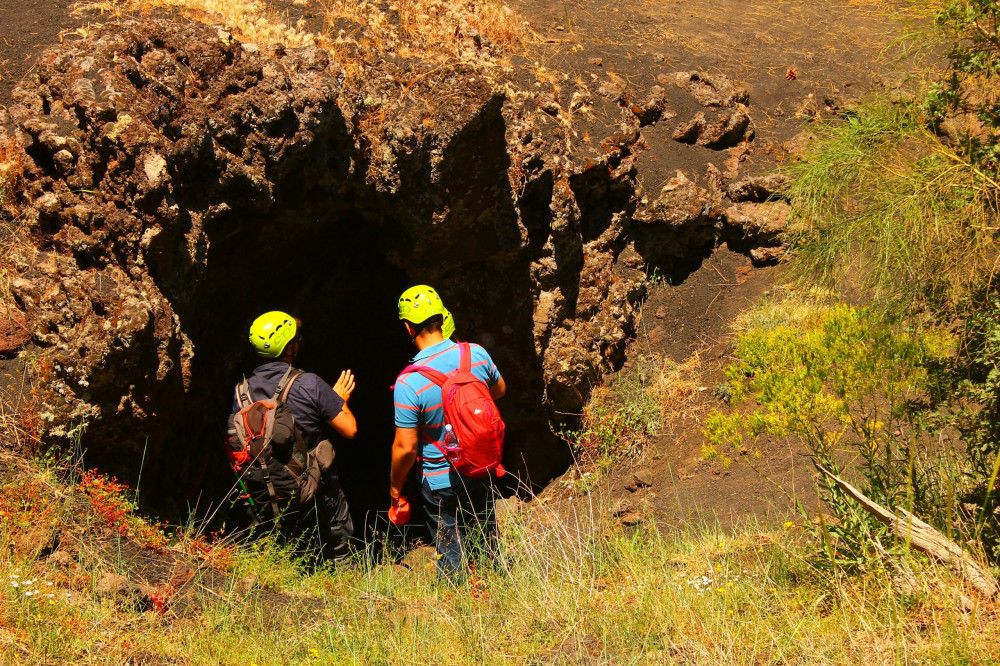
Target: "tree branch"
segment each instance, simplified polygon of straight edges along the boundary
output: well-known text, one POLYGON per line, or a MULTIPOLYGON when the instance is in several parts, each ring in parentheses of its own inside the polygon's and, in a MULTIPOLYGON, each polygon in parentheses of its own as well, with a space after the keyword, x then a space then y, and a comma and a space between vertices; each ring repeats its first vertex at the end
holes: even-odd
POLYGON ((953 568, 983 595, 989 598, 1000 592, 997 581, 990 571, 978 562, 960 546, 914 515, 897 506, 902 518, 869 498, 856 488, 819 464, 815 462, 817 468, 831 479, 847 494, 861 504, 863 508, 893 530, 897 538, 905 539, 916 549, 953 568))

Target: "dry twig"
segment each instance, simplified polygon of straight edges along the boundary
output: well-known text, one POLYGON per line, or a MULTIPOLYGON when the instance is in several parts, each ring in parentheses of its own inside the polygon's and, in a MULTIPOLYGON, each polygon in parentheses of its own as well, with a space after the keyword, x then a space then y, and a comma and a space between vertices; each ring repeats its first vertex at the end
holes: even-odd
POLYGON ((817 468, 829 477, 846 493, 861 504, 863 508, 892 529, 897 538, 906 539, 916 549, 953 568, 981 593, 988 598, 993 596, 999 591, 996 579, 988 569, 978 562, 959 545, 928 524, 900 507, 896 507, 902 518, 869 498, 856 488, 817 463, 817 468))

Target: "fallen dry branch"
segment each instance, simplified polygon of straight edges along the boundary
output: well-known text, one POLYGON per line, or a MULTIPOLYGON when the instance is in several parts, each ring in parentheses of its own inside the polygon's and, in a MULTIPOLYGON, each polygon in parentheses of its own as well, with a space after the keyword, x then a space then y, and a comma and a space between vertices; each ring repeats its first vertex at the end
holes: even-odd
POLYGON ((859 490, 817 463, 817 468, 829 477, 846 493, 861 504, 863 508, 892 529, 898 538, 908 539, 910 544, 918 550, 953 568, 986 597, 993 597, 998 591, 998 583, 990 571, 978 562, 960 546, 917 517, 901 508, 896 509, 902 514, 902 518, 870 499, 859 490))

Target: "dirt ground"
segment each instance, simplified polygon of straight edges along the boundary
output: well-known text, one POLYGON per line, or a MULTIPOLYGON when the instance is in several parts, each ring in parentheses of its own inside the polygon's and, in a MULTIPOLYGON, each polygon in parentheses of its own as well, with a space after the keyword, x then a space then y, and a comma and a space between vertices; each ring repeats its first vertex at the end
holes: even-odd
MULTIPOLYGON (((895 72, 893 43, 904 30, 902 4, 871 0, 819 0, 812 2, 761 0, 627 0, 613 5, 595 0, 515 0, 515 5, 541 37, 531 53, 540 65, 590 81, 619 77, 635 89, 649 89, 661 74, 699 69, 726 75, 747 88, 757 135, 748 154, 682 146, 669 138, 677 121, 664 121, 642 130, 650 149, 640 157, 639 170, 652 192, 681 169, 697 178, 711 163, 740 176, 771 171, 786 155, 781 145, 804 130, 815 114, 828 115, 873 91, 902 85, 895 72)), ((801 445, 791 440, 762 441, 760 475, 737 456, 729 467, 703 458, 702 421, 714 409, 726 406, 712 391, 721 382, 733 339, 730 325, 738 314, 760 300, 780 279, 781 267, 754 268, 748 258, 723 246, 701 262, 680 284, 656 286, 645 305, 642 326, 629 356, 653 352, 682 365, 696 355, 697 391, 667 418, 664 430, 634 467, 616 470, 604 486, 609 506, 627 522, 638 514, 672 527, 689 522, 731 524, 742 521, 782 522, 795 510, 790 494, 809 507, 818 503, 812 480, 814 470, 801 445), (635 482, 635 473, 652 481, 648 488, 635 482)), ((552 499, 570 496, 578 471, 570 471, 547 490, 552 499)), ((694 111, 669 90, 670 105, 681 120, 694 111)))
MULTIPOLYGON (((883 51, 903 29, 903 23, 888 17, 897 5, 875 0, 623 0, 615 4, 594 0, 513 0, 514 6, 528 19, 540 38, 529 47, 527 68, 541 65, 587 81, 619 76, 635 89, 649 89, 661 74, 699 69, 728 75, 748 89, 757 136, 748 155, 683 146, 669 138, 675 123, 663 122, 643 130, 650 148, 640 159, 640 171, 653 191, 680 168, 698 177, 709 164, 735 160, 740 175, 771 170, 782 155, 781 144, 802 130, 813 110, 830 109, 875 89, 896 85, 883 51)), ((781 268, 755 269, 745 255, 720 247, 680 284, 654 288, 645 306, 641 332, 632 349, 659 353, 681 364, 697 353, 701 364, 698 391, 679 413, 670 415, 665 433, 656 440, 641 464, 653 478, 652 486, 630 493, 634 470, 618 470, 609 481, 616 497, 650 508, 662 523, 717 517, 724 522, 745 517, 786 516, 791 503, 770 483, 738 461, 728 468, 702 459, 701 417, 721 403, 713 394, 732 339, 729 326, 737 314, 760 299, 781 275, 781 268)), ((69 13, 70 0, 38 0, 29 7, 6 0, 0 8, 0 109, 8 105, 12 88, 30 69, 39 50, 85 22, 69 13)), ((789 442, 768 442, 764 457, 775 478, 789 491, 804 489, 804 497, 811 497, 811 466, 802 451, 789 442)))
POLYGON ((815 506, 817 500, 812 481, 813 467, 802 445, 790 438, 778 440, 764 439, 760 444, 761 457, 756 471, 733 451, 726 452, 733 459, 730 465, 704 458, 702 428, 705 417, 714 410, 728 408, 714 390, 725 381, 722 368, 733 359, 731 324, 739 314, 760 301, 781 278, 782 267, 755 269, 747 257, 722 246, 681 284, 656 286, 645 304, 641 331, 631 350, 633 359, 641 354, 659 355, 691 370, 684 378, 696 382, 692 394, 667 414, 664 427, 637 464, 617 470, 610 479, 611 506, 620 512, 623 506, 632 506, 638 512, 652 515, 658 523, 675 526, 689 522, 717 522, 725 526, 750 519, 771 523, 784 521, 795 508, 788 495, 797 497, 807 506, 815 506), (636 483, 636 473, 652 481, 648 488, 636 483))
POLYGON ((18 3, 11 0, 4 0, 0 5, 0 109, 9 105, 11 92, 24 75, 31 70, 38 55, 44 48, 59 41, 62 31, 75 29, 81 21, 69 15, 70 0, 36 0, 30 3, 18 3))
POLYGON ((873 90, 896 87, 903 82, 891 63, 903 52, 892 45, 916 17, 903 13, 906 3, 875 0, 626 0, 614 4, 595 0, 512 0, 512 4, 527 18, 541 39, 531 46, 533 61, 556 71, 567 72, 585 82, 620 78, 633 90, 648 90, 662 74, 698 70, 726 75, 746 88, 750 95, 749 112, 758 132, 748 155, 678 144, 670 136, 676 124, 701 109, 667 84, 668 110, 677 113, 676 121, 663 121, 642 130, 650 149, 640 157, 639 168, 650 191, 655 191, 679 169, 698 176, 710 161, 726 170, 725 161, 736 156, 743 174, 770 170, 783 157, 782 144, 803 130, 804 116, 827 113, 873 90))

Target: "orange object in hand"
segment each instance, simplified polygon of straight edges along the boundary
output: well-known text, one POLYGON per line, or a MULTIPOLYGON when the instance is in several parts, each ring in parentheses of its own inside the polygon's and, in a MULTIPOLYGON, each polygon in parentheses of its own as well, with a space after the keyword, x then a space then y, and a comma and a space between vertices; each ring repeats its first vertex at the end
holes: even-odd
POLYGON ((410 519, 411 513, 410 505, 408 501, 405 497, 401 496, 399 498, 392 500, 392 505, 389 510, 389 519, 393 524, 402 526, 408 523, 410 519))

